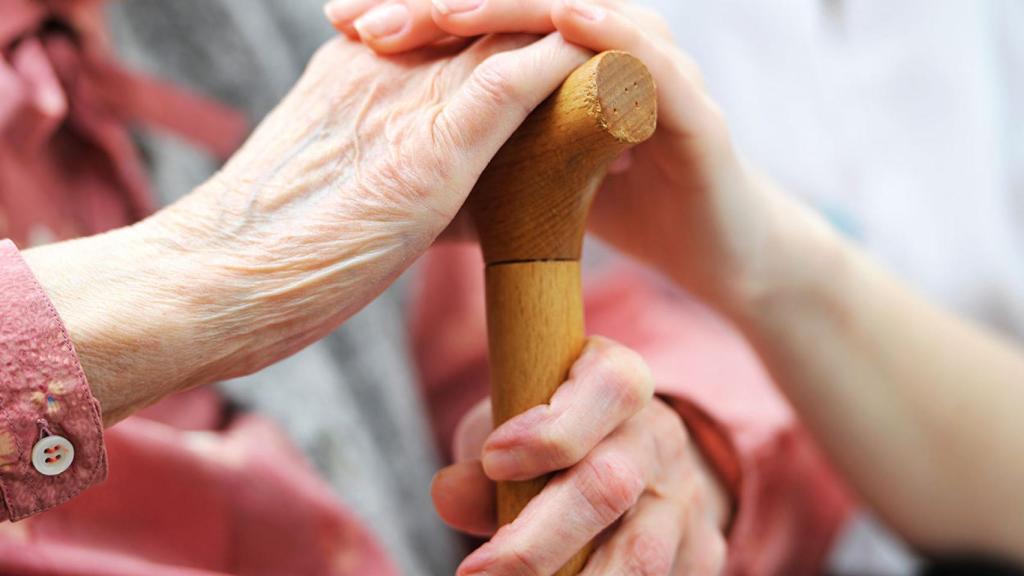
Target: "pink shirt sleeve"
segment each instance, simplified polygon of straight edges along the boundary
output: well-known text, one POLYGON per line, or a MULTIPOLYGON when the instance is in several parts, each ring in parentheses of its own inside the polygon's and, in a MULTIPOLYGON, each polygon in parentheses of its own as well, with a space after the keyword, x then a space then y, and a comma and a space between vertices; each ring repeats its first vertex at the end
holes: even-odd
POLYGON ((0 519, 18 520, 63 503, 106 477, 107 469, 99 404, 91 393, 74 349, 63 324, 52 304, 11 242, 3 239, 0 243, 0 519))
POLYGON ((633 266, 621 265, 603 275, 588 293, 587 306, 588 331, 608 335, 642 354, 655 376, 657 393, 680 413, 691 436, 733 497, 734 513, 729 532, 730 553, 727 574, 784 574, 795 576, 819 574, 836 533, 843 524, 851 508, 851 499, 752 350, 736 329, 699 302, 663 284, 660 279, 633 266))
MULTIPOLYGON (((693 441, 712 466, 733 499, 734 512, 728 532, 729 552, 727 575, 753 576, 775 574, 798 576, 818 574, 835 535, 851 509, 850 497, 766 372, 753 350, 735 329, 709 309, 635 265, 616 263, 585 280, 587 332, 610 337, 639 352, 649 364, 656 381, 658 395, 679 412, 693 441)), ((487 391, 486 333, 480 253, 474 247, 446 245, 434 248, 421 264, 411 313, 415 351, 439 446, 446 451, 451 444, 457 422, 487 391)))

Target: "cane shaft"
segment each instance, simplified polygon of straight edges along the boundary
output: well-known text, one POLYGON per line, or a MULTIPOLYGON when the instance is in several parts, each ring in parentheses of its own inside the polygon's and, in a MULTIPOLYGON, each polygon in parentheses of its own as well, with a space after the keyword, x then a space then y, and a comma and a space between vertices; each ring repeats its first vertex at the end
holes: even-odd
MULTIPOLYGON (((598 55, 572 74, 558 91, 537 108, 499 152, 481 176, 468 202, 486 262, 487 313, 494 417, 496 426, 535 406, 549 402, 556 389, 566 380, 569 370, 584 346, 584 325, 579 263, 587 216, 593 195, 614 159, 626 149, 647 139, 654 131, 656 112, 654 83, 644 65, 627 53, 609 52, 598 55)), ((547 477, 530 481, 499 483, 497 498, 500 524, 510 523, 544 487, 547 477)), ((586 562, 589 544, 556 574, 566 576, 578 573, 586 562)))
MULTIPOLYGON (((560 384, 564 382, 572 364, 578 356, 584 343, 583 313, 580 286, 579 262, 570 261, 543 261, 537 262, 495 264, 486 268, 487 307, 492 385, 492 402, 495 424, 499 425, 514 416, 535 406, 547 403, 560 384)), ((531 499, 539 493, 547 481, 546 477, 524 482, 504 482, 498 484, 498 514, 501 525, 513 521, 531 499)), ((566 565, 559 574, 575 574, 586 560, 585 552, 566 565)))

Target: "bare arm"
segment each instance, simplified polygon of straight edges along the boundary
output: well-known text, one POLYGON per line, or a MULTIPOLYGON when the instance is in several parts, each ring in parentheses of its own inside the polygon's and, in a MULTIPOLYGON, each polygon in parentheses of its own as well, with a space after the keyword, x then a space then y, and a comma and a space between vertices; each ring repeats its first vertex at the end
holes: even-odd
POLYGON ((928 303, 801 208, 791 206, 777 212, 778 250, 787 259, 785 280, 755 284, 732 315, 754 344, 773 375, 833 459, 859 491, 899 532, 927 550, 980 551, 1024 561, 1024 421, 1024 356, 1011 345, 992 334, 928 303))
POLYGON ((440 1, 405 0, 411 7, 408 25, 387 35, 367 34, 376 16, 357 3, 335 2, 328 13, 337 28, 385 53, 400 52, 449 35, 470 36, 492 32, 557 30, 570 41, 595 50, 620 49, 632 52, 652 70, 659 88, 659 128, 654 137, 636 149, 623 168, 606 178, 592 210, 591 230, 627 254, 643 260, 731 317, 754 343, 775 378, 835 460, 866 499, 901 532, 922 547, 945 551, 967 550, 993 553, 1024 561, 1024 463, 1024 421, 1016 414, 1024 405, 1024 358, 1007 343, 928 304, 843 240, 814 213, 751 172, 734 152, 725 119, 707 93, 697 65, 672 44, 666 23, 650 11, 629 2, 573 0, 483 0, 475 9, 457 10, 440 1))
POLYGON ((321 48, 294 89, 266 119, 220 172, 187 196, 136 225, 104 234, 24 251, 24 257, 64 321, 107 426, 173 392, 254 371, 286 357, 325 335, 375 297, 424 251, 457 214, 478 175, 527 114, 587 57, 586 52, 553 36, 537 41, 525 37, 489 39, 458 52, 438 50, 384 61, 360 44, 338 38, 321 48), (540 74, 532 68, 537 60, 547 64, 540 74))

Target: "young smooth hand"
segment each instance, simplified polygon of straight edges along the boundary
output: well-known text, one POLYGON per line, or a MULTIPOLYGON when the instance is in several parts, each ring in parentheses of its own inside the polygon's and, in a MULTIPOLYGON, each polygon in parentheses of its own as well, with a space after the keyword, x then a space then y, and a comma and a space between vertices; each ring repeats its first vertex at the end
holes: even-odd
POLYGON ((654 138, 634 150, 632 167, 608 178, 593 207, 593 230, 629 253, 648 261, 736 321, 818 440, 862 497, 900 534, 923 549, 935 552, 979 551, 1024 562, 1024 520, 1019 487, 1024 474, 1021 458, 993 458, 993 446, 1019 455, 1023 437, 1019 408, 1024 402, 1024 360, 1017 348, 936 307, 906 288, 811 211, 779 191, 736 159, 722 117, 705 93, 695 66, 671 44, 660 18, 620 0, 394 0, 334 0, 326 10, 338 28, 384 53, 395 53, 443 39, 503 31, 544 32, 556 29, 568 40, 594 50, 614 48, 631 51, 649 66, 659 86, 660 127, 654 138))
POLYGON ((659 125, 654 137, 629 152, 612 171, 597 194, 591 213, 590 230, 627 253, 652 265, 700 297, 726 312, 738 312, 750 299, 796 277, 793 263, 807 260, 787 257, 795 244, 789 236, 821 231, 814 218, 747 168, 734 151, 722 113, 705 91, 700 71, 693 61, 673 44, 666 22, 653 12, 620 0, 385 0, 333 0, 325 9, 336 28, 365 42, 380 53, 393 54, 452 38, 503 32, 546 33, 556 29, 566 40, 595 51, 616 49, 631 52, 649 67, 658 85, 659 125))

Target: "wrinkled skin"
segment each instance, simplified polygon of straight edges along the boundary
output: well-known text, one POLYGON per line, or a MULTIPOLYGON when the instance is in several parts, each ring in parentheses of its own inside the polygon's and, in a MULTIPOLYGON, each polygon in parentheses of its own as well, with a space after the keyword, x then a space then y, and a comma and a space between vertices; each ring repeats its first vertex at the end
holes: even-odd
POLYGON ((547 33, 556 30, 569 41, 592 50, 626 50, 647 64, 658 86, 658 127, 653 137, 627 154, 604 182, 591 211, 590 230, 624 252, 653 266, 705 301, 730 314, 742 314, 749 301, 775 289, 779 283, 794 283, 806 277, 798 262, 808 256, 789 258, 800 239, 791 238, 795 233, 819 234, 822 226, 743 162, 732 147, 729 131, 720 109, 706 92, 700 70, 693 60, 673 44, 667 23, 657 13, 623 0, 481 0, 479 8, 464 12, 442 10, 429 0, 334 0, 325 10, 335 27, 351 38, 359 38, 382 54, 402 53, 444 39, 494 33, 547 33), (410 21, 400 31, 386 36, 364 35, 375 7, 404 5, 410 21))
MULTIPOLYGON (((631 51, 649 66, 659 87, 660 124, 655 137, 634 150, 632 164, 607 179, 594 205, 592 229, 625 251, 648 262, 729 317, 746 336, 818 440, 862 497, 908 540, 933 551, 982 550, 1010 558, 1024 558, 1024 517, 1012 503, 1022 476, 1020 466, 993 471, 990 446, 1006 446, 1005 439, 1024 437, 1009 430, 1021 420, 1008 406, 1018 406, 1024 365, 1014 348, 933 307, 901 285, 806 206, 783 194, 739 160, 729 143, 724 121, 704 91, 695 66, 668 39, 665 23, 651 13, 621 0, 432 0, 333 0, 325 10, 338 29, 386 54, 400 52, 444 38, 502 32, 560 33, 568 40, 594 50, 614 48, 631 51), (949 412, 950 405, 979 417, 971 427, 949 412), (383 33, 380 8, 388 7, 391 26, 383 33), (393 25, 404 14, 404 26, 393 25), (955 440, 943 431, 955 429, 955 440)), ((629 568, 623 573, 664 573, 629 568)), ((1018 463, 1022 460, 1002 457, 999 462, 1018 463)))
POLYGON ((549 404, 538 406, 492 430, 488 400, 469 412, 458 427, 455 449, 457 462, 438 473, 431 491, 440 517, 457 529, 477 535, 494 535, 489 542, 470 555, 459 568, 459 576, 474 574, 508 575, 553 573, 590 540, 597 537, 597 545, 583 572, 585 576, 612 574, 681 574, 702 576, 720 573, 725 563, 726 547, 722 529, 729 515, 729 501, 695 445, 691 444, 680 416, 661 399, 652 398, 653 384, 649 370, 638 354, 610 340, 593 336, 549 404), (559 473, 512 523, 496 531, 495 481, 527 479, 550 473, 559 473))
POLYGON ((321 48, 294 89, 255 131, 243 147, 216 176, 177 203, 134 226, 102 235, 28 250, 24 255, 65 321, 108 424, 169 393, 208 382, 250 373, 290 354, 325 335, 375 297, 431 244, 458 212, 480 172, 530 111, 588 56, 554 35, 540 40, 527 36, 487 38, 460 52, 442 49, 383 59, 361 44, 338 37, 321 48))
MULTIPOLYGON (((722 531, 728 517, 728 497, 697 451, 690 447, 684 423, 661 399, 634 405, 629 400, 643 395, 642 363, 607 342, 597 341, 589 349, 601 348, 615 360, 595 363, 585 355, 552 401, 504 424, 483 443, 482 464, 471 460, 442 471, 434 485, 435 502, 442 517, 457 528, 479 534, 492 533, 489 483, 561 471, 515 523, 496 532, 492 540, 465 560, 458 574, 551 574, 589 539, 607 529, 584 573, 589 574, 660 574, 715 575, 725 568, 725 541, 722 531), (514 444, 516 456, 499 458, 497 447, 514 444), (561 416, 580 410, 578 418, 561 416)), ((647 64, 658 86, 659 125, 653 137, 620 158, 598 192, 591 212, 590 229, 622 251, 650 264, 687 289, 723 308, 737 308, 762 277, 758 269, 774 242, 773 205, 786 201, 759 187, 734 152, 720 111, 704 90, 700 72, 691 59, 672 44, 667 24, 651 11, 616 0, 582 4, 565 0, 483 0, 477 9, 454 13, 428 0, 334 0, 325 11, 337 29, 385 54, 403 53, 446 38, 505 32, 560 33, 568 40, 594 50, 627 50, 647 64), (394 12, 397 5, 405 6, 410 22, 392 35, 367 34, 379 8, 394 12)), ((478 410, 464 420, 462 444, 477 445, 486 420, 478 410)))
MULTIPOLYGON (((531 42, 528 38, 487 38, 456 54, 449 48, 381 60, 366 47, 339 38, 319 51, 297 86, 218 175, 181 201, 136 226, 105 235, 31 250, 25 255, 65 320, 108 424, 175 390, 251 372, 282 358, 327 333, 378 294, 450 224, 486 163, 535 105, 588 56, 584 50, 568 47, 556 34, 528 47, 487 59, 490 54, 531 42)), ((636 355, 617 346, 592 344, 568 383, 551 405, 523 415, 526 419, 546 416, 565 425, 563 436, 537 437, 525 432, 546 427, 507 423, 490 442, 464 482, 527 476, 567 469, 538 500, 536 518, 505 529, 463 565, 463 572, 489 570, 518 574, 526 567, 550 572, 587 541, 621 518, 620 526, 594 554, 593 570, 639 562, 642 569, 692 565, 712 574, 725 557, 721 528, 728 516, 726 498, 688 439, 679 417, 659 401, 652 401, 650 377, 636 355), (556 510, 570 511, 564 541, 538 538, 556 510), (608 407, 601 429, 588 429, 579 407, 608 407), (496 455, 516 447, 527 456, 503 469, 496 455), (679 529, 655 534, 651 524, 664 521, 679 529), (678 548, 683 530, 689 534, 687 549, 678 548), (650 554, 621 554, 639 545, 650 554)))

